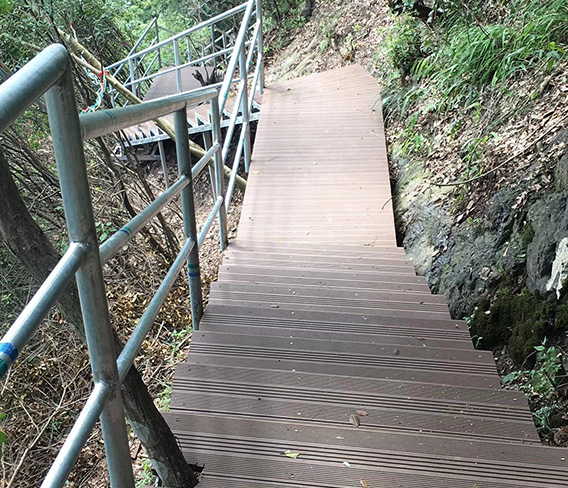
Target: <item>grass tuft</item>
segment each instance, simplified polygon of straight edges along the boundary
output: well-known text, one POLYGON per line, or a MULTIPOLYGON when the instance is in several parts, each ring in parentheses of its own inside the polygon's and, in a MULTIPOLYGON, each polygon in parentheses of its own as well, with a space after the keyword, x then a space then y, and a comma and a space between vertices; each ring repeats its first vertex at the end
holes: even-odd
POLYGON ((448 26, 444 41, 438 41, 438 49, 425 58, 417 60, 412 69, 412 73, 419 81, 427 79, 446 98, 451 98, 462 103, 470 103, 479 96, 485 86, 496 86, 515 79, 519 74, 531 69, 551 70, 557 62, 565 58, 568 41, 568 4, 563 0, 532 1, 527 4, 519 0, 511 5, 509 14, 501 24, 481 25, 480 23, 464 25, 463 20, 456 16, 446 20, 448 26))

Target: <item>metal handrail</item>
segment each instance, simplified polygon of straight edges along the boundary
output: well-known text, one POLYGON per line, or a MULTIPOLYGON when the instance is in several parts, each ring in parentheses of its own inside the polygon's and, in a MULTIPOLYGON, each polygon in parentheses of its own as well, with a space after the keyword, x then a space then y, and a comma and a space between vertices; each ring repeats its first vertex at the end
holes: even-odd
MULTIPOLYGON (((203 63, 215 58, 228 54, 233 52, 233 47, 230 47, 211 54, 195 59, 186 63, 181 64, 168 68, 159 71, 159 72, 148 75, 144 74, 144 76, 137 79, 133 81, 127 81, 124 85, 125 87, 129 87, 135 84, 141 83, 166 74, 173 72, 177 72, 188 67, 203 63)), ((250 46, 252 43, 252 41, 248 41, 245 45, 250 46)))
MULTIPOLYGON (((128 57, 134 54, 138 48, 142 43, 152 28, 156 28, 158 18, 155 16, 140 36, 127 55, 128 57)), ((116 78, 120 72, 127 61, 124 61, 113 67, 116 68, 112 75, 116 78)))
MULTIPOLYGON (((193 328, 198 330, 203 308, 198 251, 217 217, 221 250, 227 247, 227 214, 243 148, 250 144, 248 115, 252 110, 254 94, 262 73, 260 0, 250 1, 200 25, 210 25, 237 12, 246 11, 232 51, 229 74, 219 86, 210 86, 134 105, 79 115, 75 100, 70 58, 63 45, 51 45, 0 86, 0 135, 32 104, 45 94, 70 244, 68 250, 0 342, 0 378, 5 374, 68 284, 76 277, 94 383, 92 392, 41 486, 51 488, 63 486, 97 420, 101 422, 111 486, 118 488, 133 488, 134 484, 124 416, 115 413, 123 411, 120 387, 173 284, 187 262, 193 328), (88 182, 82 142, 169 114, 174 114, 179 179, 99 246, 88 182), (181 199, 185 242, 117 360, 101 267, 127 245, 138 232, 177 196, 181 199), (191 164, 186 110, 189 106, 209 102, 211 146, 195 165, 191 164), (192 181, 212 159, 215 202, 200 232, 197 231, 194 208, 192 181), (226 92, 239 65, 239 92, 226 139, 222 139, 221 120, 226 100, 226 92), (239 109, 242 113, 242 129, 227 193, 225 189, 223 166, 228 155, 228 144, 236 126, 239 109), (248 71, 252 63, 253 49, 257 49, 257 61, 252 84, 252 97, 248 97, 248 71), (257 17, 253 39, 247 42, 245 37, 255 6, 257 17)), ((154 46, 131 56, 145 56, 154 46)), ((155 18, 144 34, 158 26, 155 18)), ((122 67, 128 59, 112 65, 122 67)), ((186 31, 173 37, 180 39, 186 31)), ((245 149, 245 167, 248 162, 245 149)))
MULTIPOLYGON (((260 1, 249 0, 245 3, 158 43, 138 52, 133 53, 126 58, 106 68, 110 69, 120 64, 128 63, 132 66, 131 73, 135 73, 139 62, 147 55, 169 46, 174 46, 174 66, 152 73, 146 68, 142 77, 135 79, 134 75, 123 85, 134 92, 141 83, 147 83, 159 76, 175 72, 179 92, 181 87, 181 70, 191 66, 202 64, 231 53, 222 82, 213 86, 220 86, 219 101, 219 114, 224 114, 232 84, 238 85, 234 104, 229 115, 229 123, 223 122, 226 132, 221 153, 222 164, 226 166, 229 153, 229 149, 238 123, 242 123, 236 152, 232 164, 232 170, 228 185, 228 192, 225 201, 225 211, 229 211, 241 157, 243 157, 245 173, 249 171, 251 155, 250 134, 250 120, 253 114, 254 100, 258 89, 262 93, 263 82, 262 21, 262 7, 260 1), (243 12, 242 20, 233 45, 212 53, 204 54, 210 48, 214 52, 215 42, 222 39, 223 35, 217 37, 211 32, 211 43, 204 48, 202 56, 186 62, 181 62, 179 41, 191 34, 208 27, 212 28, 218 22, 243 12), (249 74, 255 60, 254 73, 249 74), (249 90, 248 82, 252 78, 252 83, 249 90)), ((194 132, 205 131, 211 129, 211 123, 195 127, 194 132)), ((158 135, 142 139, 148 142, 164 138, 164 134, 159 132, 158 135)))
POLYGON ((202 29, 210 26, 236 14, 246 9, 247 5, 251 2, 247 2, 235 7, 192 27, 158 43, 155 46, 149 47, 136 53, 134 53, 120 61, 112 64, 104 68, 107 70, 113 69, 123 62, 127 62, 147 53, 160 49, 173 42, 173 41, 181 39, 202 29))

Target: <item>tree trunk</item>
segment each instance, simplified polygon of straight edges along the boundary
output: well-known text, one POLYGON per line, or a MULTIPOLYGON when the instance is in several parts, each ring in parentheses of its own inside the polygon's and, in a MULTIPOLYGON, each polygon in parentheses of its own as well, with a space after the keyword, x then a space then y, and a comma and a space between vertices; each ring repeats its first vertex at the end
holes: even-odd
MULTIPOLYGON (((133 366, 130 370, 122 387, 125 411, 133 430, 144 446, 165 486, 183 488, 196 486, 197 478, 185 460, 169 427, 157 409, 137 369, 133 366)), ((43 282, 60 259, 59 254, 28 211, 12 177, 7 163, 2 152, 0 152, 0 223, 0 235, 8 248, 25 266, 39 284, 43 282)), ((84 342, 85 336, 78 293, 75 284, 71 283, 59 298, 58 306, 66 320, 77 332, 84 342)), ((123 346, 119 338, 115 335, 117 354, 123 346)))

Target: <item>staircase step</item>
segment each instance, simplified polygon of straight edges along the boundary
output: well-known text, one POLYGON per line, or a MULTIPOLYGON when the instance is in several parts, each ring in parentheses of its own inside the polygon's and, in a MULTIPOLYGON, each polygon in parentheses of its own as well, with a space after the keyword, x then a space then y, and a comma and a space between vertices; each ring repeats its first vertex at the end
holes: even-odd
POLYGON ((458 337, 471 339, 467 325, 464 321, 430 317, 424 318, 366 314, 358 313, 353 314, 337 312, 320 312, 269 307, 261 308, 252 308, 243 303, 210 303, 207 307, 207 313, 226 314, 230 317, 239 316, 245 318, 256 317, 264 319, 268 318, 325 323, 329 324, 330 329, 340 324, 347 324, 364 328, 380 326, 388 326, 420 330, 421 329, 427 330, 434 329, 454 334, 458 337))
POLYGON ((293 255, 298 254, 306 254, 345 256, 368 255, 382 254, 397 255, 406 260, 406 255, 403 248, 394 246, 359 245, 355 246, 336 244, 317 245, 313 244, 304 244, 302 245, 292 244, 285 241, 269 241, 255 240, 255 242, 244 243, 239 240, 231 241, 230 249, 239 250, 246 250, 266 252, 271 252, 275 250, 293 255))
POLYGON ((284 356, 290 353, 296 357, 302 353, 317 355, 345 355, 358 358, 362 361, 382 363, 407 361, 410 365, 414 359, 445 363, 455 363, 457 368, 462 368, 467 371, 471 369, 491 373, 495 372, 495 364, 491 351, 438 348, 425 344, 416 343, 412 345, 394 344, 386 344, 377 337, 375 341, 359 342, 330 340, 325 334, 313 331, 311 337, 287 337, 267 336, 256 334, 248 335, 236 330, 231 333, 224 333, 201 329, 193 334, 191 347, 193 352, 197 346, 201 350, 201 346, 227 346, 236 348, 251 349, 261 348, 278 350, 278 354, 284 356), (479 368, 473 366, 478 364, 479 368))
POLYGON ((244 259, 253 259, 257 261, 266 261, 289 262, 298 264, 303 263, 309 264, 314 263, 324 263, 337 264, 347 266, 351 265, 368 266, 377 266, 407 269, 411 269, 414 274, 414 265, 412 261, 408 260, 404 260, 399 257, 393 259, 385 258, 357 256, 352 257, 348 256, 307 255, 293 255, 284 252, 280 253, 270 252, 270 253, 254 251, 236 250, 229 248, 223 255, 224 261, 227 265, 231 260, 244 259))
MULTIPOLYGON (((332 390, 346 378, 328 375, 309 375, 309 387, 304 386, 304 376, 294 373, 280 372, 279 382, 250 383, 248 370, 239 367, 240 378, 211 378, 210 371, 217 369, 217 373, 226 373, 225 368, 205 367, 197 365, 182 364, 178 367, 170 409, 171 413, 211 413, 260 419, 315 423, 330 426, 348 426, 359 419, 361 430, 376 430, 413 433, 435 433, 458 437, 540 443, 532 418, 523 403, 516 405, 512 398, 505 398, 505 404, 491 405, 479 405, 452 399, 443 401, 440 397, 445 387, 439 386, 431 389, 438 395, 429 399, 421 397, 411 397, 401 392, 404 384, 392 384, 388 395, 381 395, 374 391, 364 392, 357 388, 358 381, 350 381, 356 385, 346 384, 343 390, 332 390)), ((479 393, 475 390, 463 389, 463 393, 479 393)), ((494 390, 486 390, 486 395, 490 397, 494 390)))
POLYGON ((472 345, 471 339, 467 331, 445 327, 435 328, 436 324, 431 328, 365 324, 319 322, 314 320, 297 320, 289 317, 279 318, 269 318, 258 315, 240 316, 223 314, 225 308, 212 306, 207 308, 200 324, 200 328, 212 331, 223 330, 241 333, 258 330, 254 333, 286 337, 294 336, 307 337, 312 333, 325 333, 332 341, 334 336, 339 340, 347 340, 353 342, 365 342, 374 340, 378 336, 387 343, 404 343, 410 345, 421 345, 425 344, 434 347, 443 347, 435 344, 443 344, 455 349, 471 349, 472 345))
POLYGON ((258 239, 286 240, 290 242, 324 243, 330 240, 335 239, 351 244, 371 245, 375 243, 381 245, 395 244, 396 238, 394 231, 372 230, 328 229, 305 231, 306 230, 278 229, 279 228, 270 229, 259 226, 259 228, 237 229, 237 235, 240 240, 251 241, 258 239))
POLYGON ((252 254, 247 256, 228 256, 223 258, 223 264, 228 265, 257 266, 262 266, 274 268, 299 269, 337 271, 346 271, 372 273, 379 273, 391 275, 408 275, 415 276, 415 270, 412 263, 405 263, 401 262, 393 265, 392 263, 383 261, 375 264, 369 264, 354 262, 342 262, 338 260, 299 261, 293 260, 263 259, 252 254))
POLYGON ((439 368, 426 361, 420 361, 416 360, 409 364, 403 361, 389 362, 378 359, 372 363, 361 358, 354 358, 347 356, 340 358, 333 354, 308 356, 297 354, 281 354, 277 351, 269 349, 251 351, 226 347, 210 347, 193 348, 188 361, 193 364, 217 366, 244 367, 255 369, 261 369, 281 371, 291 371, 301 373, 330 374, 363 378, 379 378, 410 382, 420 382, 441 385, 496 389, 502 385, 494 372, 475 373, 473 368, 469 369, 470 373, 464 373, 468 368, 462 368, 459 372, 452 369, 453 364, 446 365, 445 369, 439 368))
POLYGON ((326 269, 311 269, 300 267, 288 266, 288 262, 278 266, 266 266, 263 264, 254 263, 245 265, 242 263, 236 264, 232 263, 228 265, 223 264, 219 268, 219 274, 226 272, 233 272, 249 274, 274 275, 295 278, 308 278, 326 280, 341 280, 383 283, 415 284, 426 285, 425 279, 409 273, 404 274, 375 271, 348 270, 326 269))
POLYGON ((338 311, 344 313, 372 313, 381 314, 394 310, 401 311, 403 317, 409 313, 414 314, 414 312, 440 314, 449 318, 449 311, 447 306, 444 302, 429 300, 419 295, 396 296, 390 295, 393 299, 389 301, 389 295, 383 295, 384 299, 378 297, 373 300, 366 298, 347 298, 345 292, 340 292, 345 298, 338 296, 319 296, 312 294, 295 293, 281 290, 274 291, 274 287, 261 286, 255 291, 242 290, 238 292, 238 286, 234 287, 221 283, 216 283, 210 290, 210 300, 242 300, 252 303, 268 303, 271 308, 299 306, 313 306, 312 310, 321 310, 338 311))
POLYGON ((275 337, 298 338, 314 338, 315 334, 324 335, 332 341, 341 341, 357 343, 379 343, 383 345, 390 345, 394 348, 401 345, 406 346, 414 346, 471 350, 471 340, 467 339, 463 340, 431 338, 426 336, 423 331, 418 331, 413 335, 400 333, 391 329, 384 331, 377 327, 375 333, 354 333, 349 329, 322 327, 318 329, 314 328, 302 328, 266 327, 260 322, 251 324, 234 320, 229 323, 216 323, 215 318, 204 318, 200 323, 200 330, 207 330, 208 332, 235 333, 249 335, 259 335, 275 337))
POLYGON ((334 234, 338 236, 346 235, 353 236, 372 237, 369 242, 373 240, 376 236, 377 240, 396 239, 394 226, 388 227, 370 224, 364 221, 357 223, 352 222, 348 227, 342 223, 324 226, 302 222, 294 224, 281 222, 273 223, 260 222, 245 220, 238 226, 238 235, 245 236, 251 234, 264 234, 285 235, 287 238, 297 236, 303 237, 324 236, 334 234))
MULTIPOLYGON (((475 359, 461 360, 459 352, 454 358, 436 360, 429 357, 408 357, 409 352, 420 348, 405 347, 403 354, 397 354, 397 348, 383 347, 382 355, 376 356, 349 351, 351 345, 359 343, 329 344, 322 340, 288 340, 280 338, 260 337, 254 346, 243 344, 248 339, 251 343, 254 337, 235 335, 234 339, 240 345, 208 343, 196 334, 193 338, 188 362, 193 364, 228 365, 261 369, 265 368, 278 370, 313 373, 325 372, 330 374, 392 379, 404 381, 422 381, 427 383, 486 388, 500 388, 499 378, 495 374, 495 366, 490 356, 484 355, 475 359), (240 336, 240 342, 235 338, 240 336)), ((435 356, 436 352, 428 352, 435 356)))
POLYGON ((312 298, 292 297, 273 295, 258 295, 253 297, 248 294, 242 294, 217 291, 213 290, 209 298, 209 304, 244 304, 253 309, 279 309, 291 311, 330 312, 335 312, 343 314, 351 314, 368 316, 409 318, 422 319, 434 319, 449 320, 450 316, 447 306, 440 307, 435 305, 423 304, 402 304, 395 302, 379 302, 363 304, 352 301, 341 301, 337 299, 329 301, 312 298))
MULTIPOLYGON (((283 392, 298 392, 320 390, 327 394, 337 396, 337 400, 360 408, 386 406, 394 397, 402 402, 401 408, 433 408, 445 413, 452 412, 495 419, 506 419, 525 422, 533 418, 526 407, 527 399, 521 392, 499 388, 474 388, 376 378, 354 378, 350 376, 340 376, 328 373, 316 374, 269 370, 261 370, 239 367, 208 366, 184 362, 176 366, 174 384, 186 384, 191 380, 213 383, 258 386, 273 386, 275 393, 281 387, 283 392)), ((177 405, 175 396, 178 392, 174 391, 172 401, 177 405)))
POLYGON ((272 285, 278 284, 292 286, 300 286, 314 288, 338 289, 343 290, 355 289, 363 291, 367 290, 386 291, 410 293, 426 294, 430 293, 429 287, 424 283, 394 283, 382 282, 356 281, 345 279, 327 279, 302 277, 280 276, 277 274, 257 274, 239 273, 239 267, 231 267, 231 272, 221 269, 219 275, 219 282, 228 283, 244 283, 272 285))
POLYGON ((379 301, 389 301, 405 303, 413 303, 436 304, 446 307, 446 303, 443 296, 426 293, 409 292, 378 290, 361 290, 346 288, 334 288, 320 285, 320 287, 278 284, 235 283, 224 279, 213 284, 210 289, 244 293, 269 293, 275 295, 288 295, 306 297, 316 297, 335 298, 366 301, 370 302, 379 301))
POLYGON ((309 422, 292 424, 288 421, 258 420, 214 415, 169 413, 166 418, 178 440, 189 463, 203 462, 207 476, 222 476, 281 483, 291 486, 355 487, 364 479, 369 486, 385 487, 390 486, 418 487, 431 486, 473 487, 504 486, 510 487, 533 486, 564 487, 568 485, 565 475, 565 450, 524 444, 458 438, 438 435, 367 431, 351 426, 329 428, 309 422), (296 459, 286 457, 285 451, 300 453, 296 459))

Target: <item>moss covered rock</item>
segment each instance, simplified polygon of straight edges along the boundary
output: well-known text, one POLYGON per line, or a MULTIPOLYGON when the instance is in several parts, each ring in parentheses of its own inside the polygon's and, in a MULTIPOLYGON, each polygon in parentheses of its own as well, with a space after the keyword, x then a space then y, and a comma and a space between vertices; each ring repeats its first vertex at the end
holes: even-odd
POLYGON ((524 289, 521 293, 513 293, 509 287, 501 287, 491 302, 487 298, 481 301, 478 308, 472 318, 470 325, 474 340, 477 346, 486 349, 492 349, 506 344, 512 359, 519 366, 530 367, 534 364, 536 357, 534 348, 542 343, 544 339, 553 340, 563 334, 568 328, 568 304, 557 301, 554 295, 540 295, 524 289))

